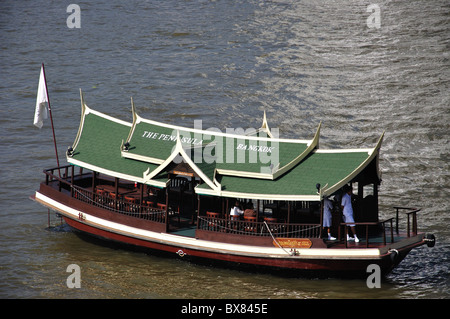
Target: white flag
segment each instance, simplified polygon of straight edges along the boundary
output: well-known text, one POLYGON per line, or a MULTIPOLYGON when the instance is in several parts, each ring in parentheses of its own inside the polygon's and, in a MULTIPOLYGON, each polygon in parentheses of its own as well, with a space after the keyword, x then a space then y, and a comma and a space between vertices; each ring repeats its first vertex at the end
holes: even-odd
POLYGON ((34 120, 33 124, 39 128, 43 127, 43 120, 48 118, 47 113, 47 107, 46 103, 48 103, 48 99, 47 95, 46 84, 45 80, 43 67, 41 67, 40 77, 39 82, 37 94, 36 106, 34 120))

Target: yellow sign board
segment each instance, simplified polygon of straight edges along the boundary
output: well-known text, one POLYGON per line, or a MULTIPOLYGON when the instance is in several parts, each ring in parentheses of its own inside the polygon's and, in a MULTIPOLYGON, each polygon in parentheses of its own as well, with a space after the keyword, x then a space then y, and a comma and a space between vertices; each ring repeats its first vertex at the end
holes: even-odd
POLYGON ((273 241, 273 244, 278 247, 278 243, 281 247, 286 248, 310 248, 312 244, 311 240, 306 238, 276 238, 276 241, 273 241))

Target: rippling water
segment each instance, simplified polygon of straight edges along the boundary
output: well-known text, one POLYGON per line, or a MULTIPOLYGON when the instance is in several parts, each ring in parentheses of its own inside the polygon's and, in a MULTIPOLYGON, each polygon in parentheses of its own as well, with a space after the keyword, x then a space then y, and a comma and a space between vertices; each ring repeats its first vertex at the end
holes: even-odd
MULTIPOLYGON (((407 1, 337 1, 109 1, 81 2, 81 29, 68 29, 66 22, 68 1, 0 1, 0 116, 3 145, 0 154, 0 297, 13 298, 363 298, 449 298, 449 116, 450 5, 447 0, 407 1), (131 122, 130 95, 134 100, 139 114, 144 117, 191 127, 195 119, 203 119, 203 127, 259 127, 265 109, 271 126, 279 128, 281 136, 293 138, 311 138, 322 120, 321 148, 371 147, 385 130, 380 166, 384 175, 380 190, 382 215, 391 217, 393 204, 423 207, 418 217, 420 230, 436 234, 438 244, 433 248, 422 247, 413 251, 383 282, 381 289, 368 289, 363 280, 337 280, 287 279, 265 274, 253 274, 195 265, 178 260, 113 249, 82 240, 64 226, 47 230, 47 210, 28 199, 43 178, 42 170, 55 165, 49 120, 40 131, 32 125, 39 69, 43 61, 45 65, 61 162, 65 163, 62 154, 75 137, 80 117, 79 88, 83 90, 88 106, 131 122), (68 289, 66 267, 73 262, 81 266, 82 289, 68 289), (368 6, 375 3, 380 7, 380 28, 367 28, 368 6)), ((59 221, 52 215, 53 225, 59 221)))

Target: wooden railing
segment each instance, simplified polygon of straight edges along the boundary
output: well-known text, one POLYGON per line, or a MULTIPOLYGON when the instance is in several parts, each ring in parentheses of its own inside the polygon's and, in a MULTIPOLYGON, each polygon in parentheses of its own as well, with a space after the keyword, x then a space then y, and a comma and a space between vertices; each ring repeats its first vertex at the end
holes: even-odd
MULTIPOLYGON (((74 167, 70 165, 58 168, 52 168, 44 171, 46 178, 46 185, 57 182, 56 186, 60 192, 64 189, 65 190, 70 191, 70 196, 88 204, 108 210, 122 214, 161 223, 165 223, 165 215, 166 211, 158 208, 143 204, 129 202, 121 198, 112 198, 109 196, 100 195, 84 188, 73 184, 72 179, 81 179, 83 176, 88 177, 91 173, 81 173, 77 175, 74 174, 74 167), (55 175, 55 171, 59 171, 60 172, 55 175), (58 177, 60 173, 62 177, 58 177)), ((173 211, 169 209, 169 216, 174 215, 173 211)))
MULTIPOLYGON (((122 214, 135 217, 162 223, 165 223, 165 211, 158 208, 143 204, 129 202, 125 200, 117 199, 106 196, 99 195, 90 191, 73 185, 74 193, 74 198, 91 205, 122 214)), ((169 215, 173 214, 169 211, 169 215)))
POLYGON ((58 185, 59 191, 61 191, 63 187, 70 189, 72 179, 74 178, 74 166, 70 165, 66 165, 68 166, 65 166, 44 170, 44 174, 46 175, 46 185, 48 185, 51 183, 49 182, 58 181, 58 185), (55 175, 54 171, 58 171, 58 175, 55 175), (61 171, 63 172, 62 177, 60 177, 61 173, 61 171))
POLYGON ((365 244, 367 249, 369 246, 370 238, 369 233, 370 235, 369 228, 371 226, 380 227, 381 225, 382 231, 382 235, 383 245, 386 245, 387 241, 386 236, 386 228, 385 224, 389 222, 390 226, 390 242, 393 243, 394 241, 393 226, 392 228, 393 222, 393 218, 378 222, 365 222, 357 223, 359 222, 349 223, 341 223, 340 226, 344 226, 344 232, 344 238, 342 238, 341 233, 341 227, 339 227, 338 239, 341 240, 343 239, 345 242, 346 248, 348 243, 347 240, 348 231, 348 227, 345 226, 352 226, 354 225, 360 228, 364 226, 365 230, 365 244))
MULTIPOLYGON (((383 245, 387 245, 387 239, 386 232, 388 231, 390 235, 390 243, 394 243, 395 238, 394 233, 393 220, 395 219, 396 223, 395 228, 395 233, 399 236, 399 210, 409 210, 405 213, 407 216, 407 237, 410 237, 412 235, 417 235, 418 230, 417 225, 417 213, 420 209, 404 207, 397 207, 397 206, 393 208, 396 209, 396 217, 377 222, 349 223, 340 223, 341 226, 345 226, 355 225, 360 227, 365 227, 365 241, 366 247, 369 247, 369 243, 370 239, 369 234, 369 226, 381 227, 382 235, 383 245), (388 223, 389 227, 385 227, 388 223)), ((347 241, 348 227, 344 227, 345 229, 345 234, 344 238, 347 248, 347 241)), ((341 239, 341 227, 340 227, 339 232, 338 239, 341 239)))
POLYGON ((396 209, 396 231, 398 234, 399 230, 399 211, 402 210, 409 210, 405 213, 407 216, 407 236, 410 237, 412 232, 413 235, 416 235, 418 231, 417 224, 417 213, 422 209, 403 207, 395 206, 394 209, 396 209), (411 223, 411 218, 412 220, 412 226, 411 223))
POLYGON ((203 216, 199 216, 198 221, 198 229, 216 232, 223 232, 231 234, 258 236, 268 236, 294 238, 320 238, 321 228, 320 224, 296 224, 260 222, 244 220, 235 220, 220 218, 203 216))

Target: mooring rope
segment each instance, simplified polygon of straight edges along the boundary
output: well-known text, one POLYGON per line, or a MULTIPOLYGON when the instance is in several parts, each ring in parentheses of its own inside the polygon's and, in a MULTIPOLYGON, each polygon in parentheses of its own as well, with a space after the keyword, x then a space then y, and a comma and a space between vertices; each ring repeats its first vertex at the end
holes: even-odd
POLYGON ((273 235, 267 223, 266 222, 265 220, 264 223, 267 228, 267 229, 273 240, 279 247, 280 248, 289 255, 292 256, 293 254, 287 251, 281 246, 273 235))

